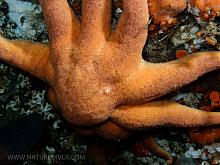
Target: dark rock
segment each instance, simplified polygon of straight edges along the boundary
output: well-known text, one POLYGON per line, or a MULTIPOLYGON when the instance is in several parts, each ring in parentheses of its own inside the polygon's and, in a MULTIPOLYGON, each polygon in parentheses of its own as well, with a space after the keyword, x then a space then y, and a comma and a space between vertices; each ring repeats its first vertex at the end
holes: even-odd
POLYGON ((217 24, 220 24, 220 17, 218 16, 219 17, 215 17, 215 21, 213 21, 217 24))
POLYGON ((0 128, 0 164, 5 164, 9 163, 16 162, 16 160, 12 161, 9 161, 9 155, 20 155, 27 154, 34 150, 36 147, 40 145, 43 139, 44 131, 44 127, 43 120, 39 114, 35 113, 34 113, 16 121, 12 121, 12 124, 0 128))
POLYGON ((174 165, 197 165, 197 164, 193 159, 184 157, 182 157, 178 158, 175 162, 174 165))

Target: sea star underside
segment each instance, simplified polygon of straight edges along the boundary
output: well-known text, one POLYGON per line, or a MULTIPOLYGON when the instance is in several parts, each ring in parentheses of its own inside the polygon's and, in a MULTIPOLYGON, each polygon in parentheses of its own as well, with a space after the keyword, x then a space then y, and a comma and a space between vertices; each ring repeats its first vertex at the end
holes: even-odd
MULTIPOLYGON (((220 68, 220 52, 200 52, 175 61, 155 64, 147 62, 142 59, 142 50, 146 40, 148 31, 146 26, 149 20, 148 4, 147 0, 127 0, 123 2, 124 8, 118 24, 114 32, 111 28, 111 0, 82 0, 82 19, 80 23, 69 6, 67 0, 40 0, 47 26, 49 35, 49 45, 0 38, 0 59, 26 71, 44 81, 49 85, 49 99, 54 106, 60 109, 63 116, 70 123, 82 134, 96 134, 109 139, 119 139, 124 138, 138 130, 143 130, 151 127, 162 126, 189 127, 207 125, 220 124, 220 113, 202 111, 181 105, 177 103, 168 101, 151 101, 178 88, 196 79, 203 74, 220 68)), ((169 160, 173 159, 169 155, 162 153, 162 156, 169 160)), ((154 143, 150 136, 150 144, 154 143)), ((158 153, 158 148, 154 152, 158 153)))

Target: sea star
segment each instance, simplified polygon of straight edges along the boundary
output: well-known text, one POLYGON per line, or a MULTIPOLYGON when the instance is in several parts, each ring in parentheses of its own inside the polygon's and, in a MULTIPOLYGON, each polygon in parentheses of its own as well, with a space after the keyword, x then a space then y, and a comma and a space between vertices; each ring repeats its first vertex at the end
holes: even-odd
POLYGON ((191 4, 194 8, 195 7, 201 11, 199 12, 205 13, 203 12, 208 12, 209 10, 215 12, 220 12, 220 0, 190 0, 190 6, 191 4))
POLYGON ((178 13, 180 13, 186 8, 187 4, 186 5, 186 0, 175 0, 177 1, 169 0, 149 0, 149 6, 150 12, 153 17, 155 22, 158 23, 162 24, 160 25, 168 24, 166 23, 170 24, 176 21, 175 17, 176 17, 178 13))
MULTIPOLYGON (((182 12, 186 7, 187 5, 186 0, 178 0, 174 1, 170 0, 149 0, 149 11, 151 16, 153 17, 154 23, 158 23, 162 25, 169 24, 170 24, 176 21, 176 17, 178 13, 182 12)), ((117 0, 117 7, 123 9, 123 0, 117 0)))
MULTIPOLYGON (((220 66, 220 52, 202 52, 190 55, 178 60, 165 63, 155 64, 144 61, 141 56, 143 47, 147 38, 147 25, 149 20, 148 5, 148 1, 138 0, 127 0, 123 2, 124 8, 115 32, 111 30, 111 0, 84 0, 82 3, 82 19, 81 24, 74 15, 66 0, 40 0, 49 33, 49 45, 12 40, 0 38, 0 59, 26 71, 44 81, 49 85, 49 99, 54 106, 60 109, 63 116, 79 132, 86 135, 94 133, 109 139, 121 139, 135 133, 136 131, 158 126, 166 126, 187 127, 218 124, 220 123, 220 113, 214 112, 207 112, 188 107, 169 101, 153 101, 153 100, 178 88, 196 79, 203 74, 219 68, 220 66)), ((147 141, 154 145, 154 140, 149 136, 147 141)), ((166 155, 167 160, 172 160, 172 157, 166 155)), ((150 144, 151 148, 156 148, 155 153, 159 149, 150 144)))
POLYGON ((198 10, 195 12, 196 10, 193 9, 195 13, 193 14, 199 15, 207 19, 215 17, 220 15, 220 0, 175 0, 177 1, 169 0, 149 0, 149 5, 150 13, 154 19, 154 22, 163 25, 174 23, 176 22, 176 18, 177 14, 182 12, 182 11, 186 9, 187 5, 187 4, 191 7, 189 8, 194 8, 198 10))

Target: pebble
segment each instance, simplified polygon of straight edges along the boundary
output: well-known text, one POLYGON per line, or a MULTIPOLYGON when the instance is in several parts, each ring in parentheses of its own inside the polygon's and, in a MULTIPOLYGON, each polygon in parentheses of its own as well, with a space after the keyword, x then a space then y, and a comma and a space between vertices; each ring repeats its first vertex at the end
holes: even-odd
POLYGON ((191 158, 195 159, 200 158, 201 154, 202 154, 202 150, 200 149, 196 150, 192 147, 190 147, 188 151, 185 152, 185 157, 190 158, 191 158))
POLYGON ((194 34, 198 32, 200 30, 199 27, 195 26, 191 28, 190 33, 194 34))
POLYGON ((220 153, 213 153, 211 156, 211 163, 212 165, 216 165, 220 163, 220 153))
POLYGON ((220 152, 220 147, 217 147, 215 148, 217 152, 220 152))
POLYGON ((203 160, 208 160, 209 158, 207 153, 206 152, 202 152, 201 156, 199 157, 203 160))
POLYGON ((122 9, 121 8, 117 8, 116 10, 116 14, 121 14, 122 13, 122 9))
POLYGON ((209 162, 205 161, 204 161, 200 164, 203 165, 210 165, 209 162))
POLYGON ((204 149, 207 149, 208 153, 212 153, 211 154, 216 152, 214 147, 211 145, 206 145, 205 144, 204 149))

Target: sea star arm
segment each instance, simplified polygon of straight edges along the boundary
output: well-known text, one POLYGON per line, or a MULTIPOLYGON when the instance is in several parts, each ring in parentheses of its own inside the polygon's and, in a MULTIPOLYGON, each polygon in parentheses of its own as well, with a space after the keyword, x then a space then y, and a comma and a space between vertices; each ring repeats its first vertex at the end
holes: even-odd
POLYGON ((93 44, 93 46, 97 45, 97 46, 101 44, 106 41, 110 34, 111 30, 111 8, 112 4, 111 0, 92 0, 94 1, 89 0, 86 0, 82 1, 82 21, 81 25, 82 25, 80 33, 79 41, 81 45, 81 47, 83 43, 87 48, 89 44, 93 44))
POLYGON ((60 42, 69 40, 71 44, 70 38, 71 40, 72 38, 77 36, 80 28, 80 24, 78 20, 73 13, 69 5, 68 4, 67 0, 40 0, 40 3, 43 10, 44 15, 48 30, 49 34, 49 38, 52 45, 54 45, 60 42))
POLYGON ((60 74, 58 72, 64 68, 62 67, 66 65, 66 60, 70 54, 72 54, 73 50, 73 46, 72 48, 74 42, 77 38, 79 34, 80 30, 80 23, 78 19, 76 17, 68 4, 67 0, 40 0, 40 2, 43 12, 48 30, 49 40, 49 57, 51 61, 51 64, 56 74, 60 74))
POLYGON ((96 128, 95 127, 95 131, 98 135, 107 139, 116 140, 124 139, 128 137, 130 134, 132 132, 125 129, 110 121, 107 121, 107 122, 100 126, 96 128))
POLYGON ((152 127, 165 125, 169 126, 186 127, 190 127, 208 125, 212 125, 219 124, 220 118, 220 112, 209 112, 203 111, 185 106, 174 102, 164 101, 159 101, 157 102, 153 102, 141 105, 133 106, 123 106, 119 107, 115 110, 113 112, 110 118, 112 122, 116 123, 121 127, 126 129, 135 130, 140 130, 152 127))
POLYGON ((39 43, 34 43, 22 41, 12 40, 10 40, 0 37, 0 59, 23 70, 28 72, 33 75, 44 81, 49 82, 53 79, 53 74, 51 66, 48 57, 49 52, 48 47, 47 45, 39 43))
POLYGON ((178 88, 196 79, 200 76, 206 73, 219 68, 220 66, 220 52, 200 52, 186 57, 182 59, 161 64, 157 64, 142 62, 133 73, 132 72, 125 81, 123 94, 124 96, 124 101, 128 103, 132 100, 138 102, 141 100, 142 102, 151 100, 158 97, 177 89, 178 88))
POLYGON ((139 0, 125 0, 127 1, 123 1, 123 12, 116 29, 115 31, 112 35, 110 39, 114 44, 114 42, 118 45, 116 46, 125 50, 122 51, 127 51, 129 55, 132 54, 136 53, 141 54, 142 50, 143 47, 147 37, 147 27, 149 19, 148 7, 148 3, 147 1, 139 0))
POLYGON ((154 137, 150 135, 147 135, 142 138, 144 143, 146 146, 147 150, 156 155, 160 157, 165 159, 170 165, 173 161, 173 159, 171 155, 166 151, 159 146, 156 142, 154 137))
MULTIPOLYGON (((130 131, 120 127, 116 124, 110 121, 107 122, 101 126, 95 129, 95 132, 102 137, 113 140, 119 140, 127 138, 130 134, 136 132, 134 131, 130 131)), ((142 139, 148 151, 158 156, 167 160, 167 162, 171 163, 173 160, 172 156, 166 151, 159 146, 156 142, 154 137, 152 135, 146 134, 145 134, 142 139)))

